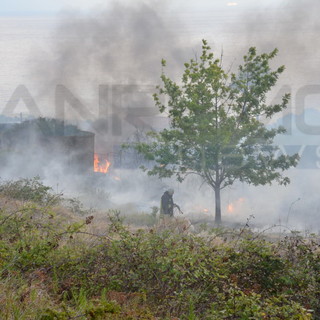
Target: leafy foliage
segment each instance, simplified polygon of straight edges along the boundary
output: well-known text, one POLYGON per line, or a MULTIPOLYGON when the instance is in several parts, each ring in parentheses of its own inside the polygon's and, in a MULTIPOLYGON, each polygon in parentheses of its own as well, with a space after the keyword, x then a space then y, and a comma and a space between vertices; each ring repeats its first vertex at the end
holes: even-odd
POLYGON ((44 185, 41 181, 40 177, 38 176, 31 179, 25 178, 13 181, 7 181, 3 182, 0 186, 0 194, 15 199, 23 201, 30 201, 44 205, 53 205, 58 203, 61 199, 61 194, 52 194, 52 188, 44 185))
POLYGON ((320 248, 319 239, 315 237, 305 240, 299 234, 293 233, 281 241, 270 242, 250 232, 241 231, 228 241, 218 241, 215 232, 204 237, 196 234, 187 234, 154 228, 133 230, 123 224, 123 218, 117 210, 110 212, 104 234, 94 234, 88 229, 94 222, 94 217, 67 217, 60 214, 53 207, 30 202, 24 203, 15 210, 8 202, 3 204, 0 216, 0 319, 40 319, 44 320, 82 318, 87 319, 175 319, 274 319, 318 319, 320 315, 319 301, 320 295, 320 248))
MULTIPOLYGON (((216 201, 216 221, 221 222, 220 190, 231 185, 237 180, 255 185, 262 185, 269 184, 274 181, 284 185, 289 183, 289 179, 281 174, 284 170, 297 165, 298 155, 288 156, 284 155, 276 156, 277 146, 273 145, 273 140, 276 135, 286 132, 283 127, 268 129, 262 122, 263 117, 269 118, 285 109, 289 100, 290 96, 285 94, 280 104, 270 105, 266 103, 267 94, 277 82, 279 76, 284 70, 283 66, 273 71, 270 66, 270 61, 277 55, 277 49, 268 54, 258 55, 255 48, 250 48, 244 59, 244 64, 239 66, 237 73, 230 74, 223 69, 222 62, 214 57, 207 42, 203 39, 202 54, 198 60, 193 59, 186 63, 180 86, 163 73, 161 77, 163 85, 154 96, 156 105, 162 113, 166 113, 170 120, 170 128, 157 132, 152 132, 148 135, 154 139, 150 142, 139 142, 134 147, 149 160, 154 161, 156 165, 147 173, 164 178, 174 176, 181 182, 190 174, 197 174, 205 182, 214 189, 216 201), (167 105, 162 102, 161 96, 169 97, 167 105)), ((166 63, 163 59, 162 64, 164 68, 166 63)))

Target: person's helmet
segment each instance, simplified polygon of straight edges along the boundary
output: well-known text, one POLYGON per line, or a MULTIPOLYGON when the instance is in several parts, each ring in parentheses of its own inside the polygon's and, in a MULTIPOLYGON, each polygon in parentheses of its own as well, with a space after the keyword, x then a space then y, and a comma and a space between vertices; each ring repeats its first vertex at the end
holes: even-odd
POLYGON ((171 195, 175 194, 174 193, 174 189, 171 188, 166 191, 171 195))

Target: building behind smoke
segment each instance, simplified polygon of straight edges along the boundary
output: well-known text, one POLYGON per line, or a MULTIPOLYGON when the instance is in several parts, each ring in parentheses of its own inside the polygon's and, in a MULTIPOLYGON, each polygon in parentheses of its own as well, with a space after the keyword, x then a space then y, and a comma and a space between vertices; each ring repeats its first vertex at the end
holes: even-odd
POLYGON ((94 133, 79 130, 76 126, 70 125, 65 125, 63 121, 52 119, 40 118, 13 124, 0 124, 0 160, 3 167, 8 169, 12 172, 16 172, 18 176, 28 176, 37 174, 41 175, 44 170, 49 171, 56 171, 61 173, 84 174, 93 172, 94 142, 94 133))

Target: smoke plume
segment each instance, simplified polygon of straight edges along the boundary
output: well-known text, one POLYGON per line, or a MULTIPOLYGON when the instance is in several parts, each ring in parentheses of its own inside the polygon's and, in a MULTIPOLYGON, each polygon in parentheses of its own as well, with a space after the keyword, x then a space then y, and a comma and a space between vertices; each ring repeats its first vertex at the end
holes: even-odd
MULTIPOLYGON (((200 0, 195 11, 190 3, 174 11, 166 2, 156 1, 147 2, 139 1, 133 3, 114 2, 105 8, 99 8, 87 14, 72 11, 61 14, 52 42, 46 53, 36 57, 36 63, 32 64, 33 76, 40 85, 39 97, 52 96, 57 85, 63 86, 78 98, 77 104, 83 107, 66 112, 65 118, 72 119, 83 128, 96 133, 96 149, 100 152, 113 153, 113 146, 126 141, 137 130, 148 130, 151 124, 158 128, 166 125, 165 119, 159 120, 151 96, 161 73, 161 58, 168 60, 167 72, 174 78, 183 71, 183 63, 198 56, 201 39, 206 38, 219 57, 223 48, 224 65, 234 70, 249 46, 256 46, 260 52, 269 52, 275 48, 279 48, 279 54, 275 61, 276 65, 286 64, 286 72, 270 97, 270 101, 279 99, 278 91, 285 85, 292 93, 291 106, 286 113, 294 112, 297 107, 297 92, 304 85, 319 85, 318 70, 320 66, 319 53, 320 22, 317 16, 320 8, 320 2, 313 0, 300 1, 294 0, 261 6, 253 4, 247 6, 239 0, 238 6, 221 6, 215 11, 215 4, 200 0)), ((317 217, 320 205, 317 197, 310 193, 306 194, 306 188, 316 190, 319 170, 311 169, 294 169, 289 172, 292 182, 288 187, 272 186, 253 188, 242 185, 235 185, 223 193, 224 215, 227 219, 243 221, 252 214, 266 225, 284 221, 293 225, 306 227, 306 221, 315 222, 314 226, 318 228, 320 223, 317 217)), ((175 197, 185 212, 213 215, 214 202, 212 190, 204 186, 200 188, 201 182, 190 179, 181 185, 171 180, 152 180, 139 170, 121 170, 113 174, 119 178, 101 185, 116 204, 135 202, 141 204, 156 205, 166 187, 173 185, 176 190, 175 197), (195 184, 199 185, 199 190, 193 188, 195 184)), ((293 145, 302 132, 294 130, 283 142, 293 145)), ((318 101, 314 95, 307 98, 306 108, 319 108, 318 101)), ((309 135, 304 134, 303 144, 309 144, 309 135)), ((57 108, 52 102, 48 104, 48 111, 57 108)), ((297 121, 292 116, 289 121, 297 121)), ((318 156, 313 155, 313 162, 318 156)))

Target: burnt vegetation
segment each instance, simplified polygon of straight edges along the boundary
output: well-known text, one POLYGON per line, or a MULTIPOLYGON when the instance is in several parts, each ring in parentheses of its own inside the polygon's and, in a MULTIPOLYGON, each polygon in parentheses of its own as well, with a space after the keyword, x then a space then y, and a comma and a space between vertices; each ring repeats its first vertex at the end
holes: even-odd
POLYGON ((272 241, 250 231, 248 226, 235 230, 212 229, 199 233, 190 233, 171 228, 158 228, 156 217, 154 226, 138 228, 127 224, 119 211, 108 211, 101 215, 78 213, 64 207, 62 195, 53 194, 51 189, 43 185, 39 179, 4 182, 0 185, 0 195, 1 206, 0 219, 0 319, 7 319, 229 319, 320 319, 320 311, 318 302, 320 297, 320 262, 319 237, 311 234, 307 239, 295 232, 272 241))

